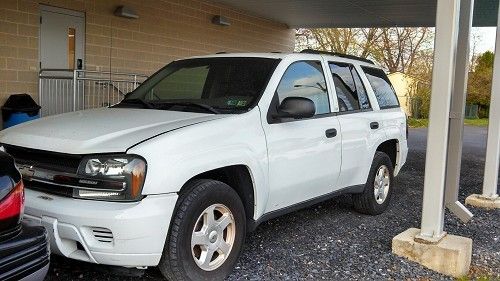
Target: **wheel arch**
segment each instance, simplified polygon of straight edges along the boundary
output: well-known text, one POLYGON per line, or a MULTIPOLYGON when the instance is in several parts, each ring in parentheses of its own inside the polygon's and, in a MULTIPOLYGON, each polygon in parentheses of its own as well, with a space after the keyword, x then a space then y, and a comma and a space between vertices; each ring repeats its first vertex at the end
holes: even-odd
POLYGON ((247 222, 251 222, 255 213, 256 192, 255 183, 250 169, 248 166, 241 164, 237 164, 213 169, 198 174, 189 179, 182 187, 178 193, 181 194, 185 192, 188 182, 195 179, 207 179, 216 180, 225 183, 237 192, 244 206, 247 222))
POLYGON ((389 139, 379 144, 375 151, 383 152, 384 153, 388 155, 391 160, 393 167, 395 175, 396 175, 399 170, 399 169, 398 165, 400 156, 399 140, 397 139, 389 139))

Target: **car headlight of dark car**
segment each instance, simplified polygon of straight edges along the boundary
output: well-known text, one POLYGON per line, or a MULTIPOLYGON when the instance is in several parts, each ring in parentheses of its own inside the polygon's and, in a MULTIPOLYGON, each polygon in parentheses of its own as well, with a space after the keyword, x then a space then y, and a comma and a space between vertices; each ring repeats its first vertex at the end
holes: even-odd
POLYGON ((78 188, 73 190, 73 197, 77 198, 88 199, 118 201, 136 201, 142 198, 141 194, 145 179, 147 166, 145 161, 142 157, 135 155, 94 155, 84 157, 78 168, 79 184, 86 187, 78 188))

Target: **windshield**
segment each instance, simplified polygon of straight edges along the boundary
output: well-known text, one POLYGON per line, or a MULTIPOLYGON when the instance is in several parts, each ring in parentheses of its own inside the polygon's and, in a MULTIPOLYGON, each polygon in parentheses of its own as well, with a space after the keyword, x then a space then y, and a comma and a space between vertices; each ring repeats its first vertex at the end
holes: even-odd
POLYGON ((182 60, 171 63, 153 75, 134 91, 128 94, 118 107, 135 105, 144 108, 183 111, 217 113, 230 113, 243 112, 256 105, 265 88, 270 77, 279 61, 275 59, 261 58, 234 58, 206 58, 182 60))

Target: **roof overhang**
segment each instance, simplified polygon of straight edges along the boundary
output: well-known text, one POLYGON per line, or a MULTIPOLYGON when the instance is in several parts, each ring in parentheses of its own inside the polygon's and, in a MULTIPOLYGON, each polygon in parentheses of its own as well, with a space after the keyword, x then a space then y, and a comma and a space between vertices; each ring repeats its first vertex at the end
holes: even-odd
MULTIPOLYGON (((431 27, 435 25, 435 21, 437 0, 251 0, 212 0, 253 14, 262 17, 286 24, 292 28, 349 27, 431 27)), ((475 0, 473 26, 496 26, 499 0, 475 0)))

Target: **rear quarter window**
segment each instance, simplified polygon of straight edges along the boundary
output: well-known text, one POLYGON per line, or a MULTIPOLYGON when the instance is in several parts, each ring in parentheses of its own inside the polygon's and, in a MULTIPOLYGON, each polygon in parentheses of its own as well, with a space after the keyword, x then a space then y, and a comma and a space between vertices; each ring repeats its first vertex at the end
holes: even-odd
POLYGON ((400 105, 394 89, 387 76, 383 70, 375 68, 361 66, 373 90, 377 100, 380 108, 383 109, 393 108, 400 107, 400 105))

